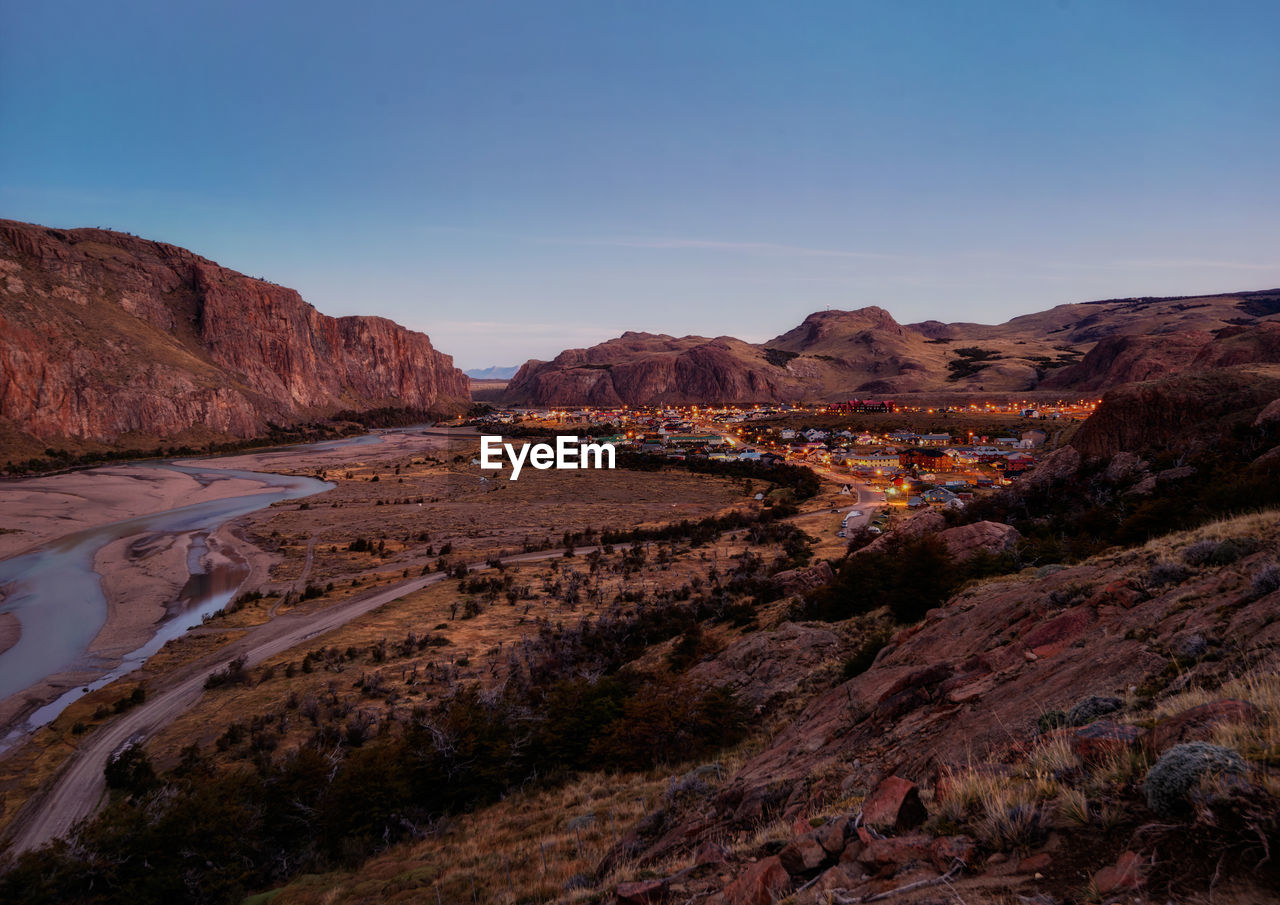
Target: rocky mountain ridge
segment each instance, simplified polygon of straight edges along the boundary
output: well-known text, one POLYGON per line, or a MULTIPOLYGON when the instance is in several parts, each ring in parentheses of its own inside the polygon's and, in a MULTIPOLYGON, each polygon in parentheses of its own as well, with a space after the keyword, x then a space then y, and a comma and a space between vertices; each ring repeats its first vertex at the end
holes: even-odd
POLYGON ((294 290, 240 274, 179 247, 100 229, 61 230, 13 221, 0 221, 0 420, 7 431, 47 444, 69 439, 113 443, 128 435, 153 439, 195 435, 246 438, 260 435, 272 424, 285 424, 338 412, 392 406, 422 411, 455 412, 470 404, 467 378, 425 336, 378 317, 329 317, 317 311, 294 290))
POLYGON ((1050 391, 1092 393, 1125 383, 1173 373, 1251 363, 1280 361, 1273 332, 1280 329, 1280 290, 1199 297, 1126 299, 1063 305, 996 325, 931 321, 901 325, 882 307, 814 312, 795 328, 761 345, 731 338, 630 333, 586 349, 569 349, 549 361, 530 360, 512 379, 502 401, 537 405, 829 401, 861 395, 1050 391))

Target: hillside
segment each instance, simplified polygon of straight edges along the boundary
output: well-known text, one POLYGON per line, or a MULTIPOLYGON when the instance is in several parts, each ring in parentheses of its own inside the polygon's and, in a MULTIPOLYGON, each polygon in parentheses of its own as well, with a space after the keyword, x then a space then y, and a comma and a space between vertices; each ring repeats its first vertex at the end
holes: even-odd
POLYGON ((1184 298, 1112 300, 1060 306, 995 325, 931 321, 902 325, 881 307, 815 312, 793 329, 763 344, 750 344, 729 337, 707 338, 630 333, 590 348, 567 350, 551 361, 528 361, 510 382, 505 402, 547 405, 729 402, 832 401, 859 395, 895 395, 921 393, 1011 393, 1040 390, 1092 393, 1127 382, 1180 371, 1276 359, 1275 342, 1251 340, 1256 328, 1279 329, 1280 291, 1184 298), (1212 342, 1222 346, 1220 353, 1206 351, 1212 342), (1226 336, 1238 337, 1228 351, 1226 336))
POLYGON ((263 434, 271 424, 286 424, 330 414, 389 406, 424 411, 459 411, 469 403, 467 379, 425 336, 378 317, 327 317, 305 302, 296 291, 232 271, 182 248, 98 229, 59 230, 11 221, 0 221, 0 434, 40 449, 78 440, 112 444, 124 437, 148 439, 187 437, 249 438, 263 434))
POLYGON ((603 405, 687 404, 712 400, 741 402, 794 401, 804 396, 805 386, 799 375, 783 365, 775 364, 764 348, 729 337, 708 338, 696 336, 676 337, 628 331, 618 338, 586 349, 568 349, 550 362, 528 361, 511 380, 503 398, 504 402, 546 405, 586 404, 603 405))

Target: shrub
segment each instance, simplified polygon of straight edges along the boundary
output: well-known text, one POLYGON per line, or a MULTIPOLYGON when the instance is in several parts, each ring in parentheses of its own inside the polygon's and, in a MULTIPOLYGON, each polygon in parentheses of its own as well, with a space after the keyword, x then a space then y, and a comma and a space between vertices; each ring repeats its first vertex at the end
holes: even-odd
POLYGON ((1210 539, 1203 539, 1186 547, 1182 552, 1182 557, 1185 562, 1191 565, 1198 566, 1206 565, 1218 545, 1217 541, 1210 539))
POLYGON ((1268 564, 1253 576, 1251 585, 1254 595, 1258 597, 1264 596, 1280 589, 1280 565, 1268 564))
POLYGON ((1037 721, 1037 729, 1040 734, 1045 734, 1055 729, 1064 727, 1068 725, 1068 717, 1066 713, 1061 710, 1053 710, 1042 714, 1037 721))
POLYGON ((1085 725, 1096 720, 1105 715, 1120 710, 1124 703, 1118 698, 1110 697, 1090 696, 1073 707, 1067 717, 1068 725, 1075 727, 1085 725))
POLYGON ((143 791, 155 781, 155 772, 147 755, 140 744, 135 743, 126 747, 109 758, 104 769, 104 777, 108 788, 134 792, 143 791))
POLYGON ((1190 574, 1188 569, 1182 564, 1167 560, 1163 560, 1154 564, 1146 575, 1145 582, 1149 587, 1157 588, 1172 584, 1179 584, 1185 581, 1190 574))
POLYGON ((1174 746, 1164 753, 1148 773, 1144 782, 1144 793, 1149 807, 1161 817, 1174 817, 1190 809, 1190 794, 1202 780, 1217 775, 1243 776, 1247 770, 1245 762, 1238 753, 1228 748, 1203 742, 1191 742, 1174 746))

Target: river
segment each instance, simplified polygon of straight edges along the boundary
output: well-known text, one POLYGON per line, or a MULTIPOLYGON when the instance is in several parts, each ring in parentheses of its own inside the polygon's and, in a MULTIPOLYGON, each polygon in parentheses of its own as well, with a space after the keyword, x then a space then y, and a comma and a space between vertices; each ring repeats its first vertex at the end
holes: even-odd
POLYGON ((331 489, 333 485, 313 478, 218 468, 191 463, 138 463, 126 467, 141 469, 168 469, 189 475, 202 484, 237 478, 258 482, 264 489, 121 520, 68 534, 38 548, 0 562, 0 587, 5 593, 0 613, 12 613, 22 625, 18 642, 0 655, 0 701, 59 673, 102 670, 96 679, 73 688, 31 714, 20 731, 29 731, 52 720, 75 699, 135 669, 166 642, 177 637, 229 602, 248 573, 246 565, 223 557, 205 557, 207 536, 224 523, 282 500, 296 499, 331 489), (189 579, 148 642, 117 662, 103 663, 89 652, 89 646, 107 621, 107 604, 93 560, 101 549, 112 542, 132 536, 147 544, 171 538, 187 543, 189 579))

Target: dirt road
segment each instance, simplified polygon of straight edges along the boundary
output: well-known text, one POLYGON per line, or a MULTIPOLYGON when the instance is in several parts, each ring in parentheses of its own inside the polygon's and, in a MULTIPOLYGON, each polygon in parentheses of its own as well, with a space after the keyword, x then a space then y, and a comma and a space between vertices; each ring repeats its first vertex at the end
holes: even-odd
MULTIPOLYGON (((93 815, 106 797, 103 769, 109 757, 130 742, 147 739, 184 712, 202 694, 207 674, 243 654, 251 666, 336 628, 387 603, 445 579, 445 573, 432 573, 322 609, 287 613, 253 629, 229 645, 176 671, 165 689, 153 692, 145 702, 92 733, 68 760, 54 781, 29 801, 11 825, 7 853, 12 855, 35 848, 68 832, 78 822, 93 815)), ((505 556, 503 563, 520 563, 563 557, 563 549, 505 556)), ((488 568, 486 562, 469 564, 470 572, 488 568)), ((590 553, 598 547, 578 548, 578 554, 590 553)))

